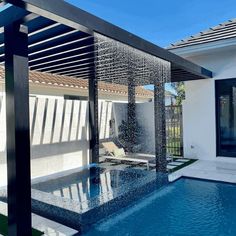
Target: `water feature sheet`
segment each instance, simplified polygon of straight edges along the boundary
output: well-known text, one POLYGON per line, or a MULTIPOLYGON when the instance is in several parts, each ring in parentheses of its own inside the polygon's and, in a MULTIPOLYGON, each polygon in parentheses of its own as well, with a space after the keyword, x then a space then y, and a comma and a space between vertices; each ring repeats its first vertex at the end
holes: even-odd
MULTIPOLYGON (((70 227, 83 232, 87 231, 90 226, 103 218, 108 216, 139 199, 168 183, 167 175, 154 172, 140 170, 130 169, 121 170, 108 168, 103 168, 96 166, 86 168, 72 171, 50 176, 47 178, 39 179, 32 184, 32 211, 37 214, 63 224, 70 227)), ((6 200, 6 190, 0 190, 0 200, 6 200)))

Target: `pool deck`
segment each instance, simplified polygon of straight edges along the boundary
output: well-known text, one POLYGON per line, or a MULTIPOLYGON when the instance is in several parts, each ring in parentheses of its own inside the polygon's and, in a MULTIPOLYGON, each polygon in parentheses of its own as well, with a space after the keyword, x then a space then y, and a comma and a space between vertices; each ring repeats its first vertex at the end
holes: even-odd
POLYGON ((169 179, 170 181, 174 181, 179 178, 182 177, 198 178, 201 179, 219 181, 230 183, 236 183, 236 160, 231 158, 217 158, 216 161, 200 160, 199 160, 192 164, 169 175, 169 179))

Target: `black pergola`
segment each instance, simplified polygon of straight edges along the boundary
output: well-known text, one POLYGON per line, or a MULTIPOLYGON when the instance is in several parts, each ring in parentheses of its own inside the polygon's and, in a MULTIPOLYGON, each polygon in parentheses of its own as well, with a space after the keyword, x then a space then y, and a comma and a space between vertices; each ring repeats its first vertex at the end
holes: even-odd
MULTIPOLYGON (((97 84, 99 71, 97 71, 95 60, 96 59, 95 40, 94 34, 98 33, 156 57, 171 63, 171 82, 203 79, 212 77, 211 71, 201 67, 151 43, 61 0, 7 0, 1 3, 0 14, 0 64, 5 64, 7 124, 7 157, 8 179, 8 201, 9 235, 31 235, 31 191, 30 168, 30 143, 29 120, 29 102, 28 71, 31 70, 75 77, 89 80, 89 102, 90 142, 91 158, 92 162, 98 162, 98 146, 99 142, 98 131, 98 105, 97 84)), ((165 130, 165 118, 163 110, 164 98, 164 86, 154 79, 155 123, 155 130, 165 130), (162 114, 161 119, 157 119, 157 114, 162 114)), ((157 165, 160 171, 165 171, 165 139, 156 136, 156 149, 157 165)), ((127 77, 127 82, 129 94, 129 107, 133 107, 135 102, 134 82, 127 77)), ((129 109, 128 116, 133 117, 132 109, 129 109)), ((145 81, 140 85, 146 85, 145 81)))

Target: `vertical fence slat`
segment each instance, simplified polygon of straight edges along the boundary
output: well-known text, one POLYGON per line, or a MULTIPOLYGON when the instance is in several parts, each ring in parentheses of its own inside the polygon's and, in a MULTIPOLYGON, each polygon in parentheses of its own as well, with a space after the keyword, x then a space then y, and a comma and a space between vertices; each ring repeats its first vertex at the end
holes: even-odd
POLYGON ((182 106, 170 105, 172 106, 166 106, 166 132, 167 148, 167 152, 172 155, 179 156, 183 156, 183 136, 182 117, 182 106))

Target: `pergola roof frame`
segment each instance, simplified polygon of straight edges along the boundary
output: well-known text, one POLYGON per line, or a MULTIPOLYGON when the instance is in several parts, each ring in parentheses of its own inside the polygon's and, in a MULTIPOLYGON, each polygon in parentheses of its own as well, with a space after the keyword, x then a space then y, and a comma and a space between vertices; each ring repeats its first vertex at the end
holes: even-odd
MULTIPOLYGON (((5 0, 4 2, 13 4, 12 8, 8 9, 8 11, 13 10, 17 12, 16 16, 13 20, 27 16, 30 12, 44 17, 81 31, 91 35, 96 32, 135 48, 149 54, 168 61, 172 64, 172 81, 174 82, 184 80, 197 79, 212 78, 212 72, 185 59, 139 37, 108 22, 70 4, 64 1, 52 0, 49 1, 45 0, 5 0), (177 73, 176 69, 190 73, 190 76, 186 76, 186 74, 181 77, 181 74, 177 73)), ((0 21, 6 23, 6 20, 0 21)), ((0 20, 1 18, 1 12, 0 14, 0 20)))

